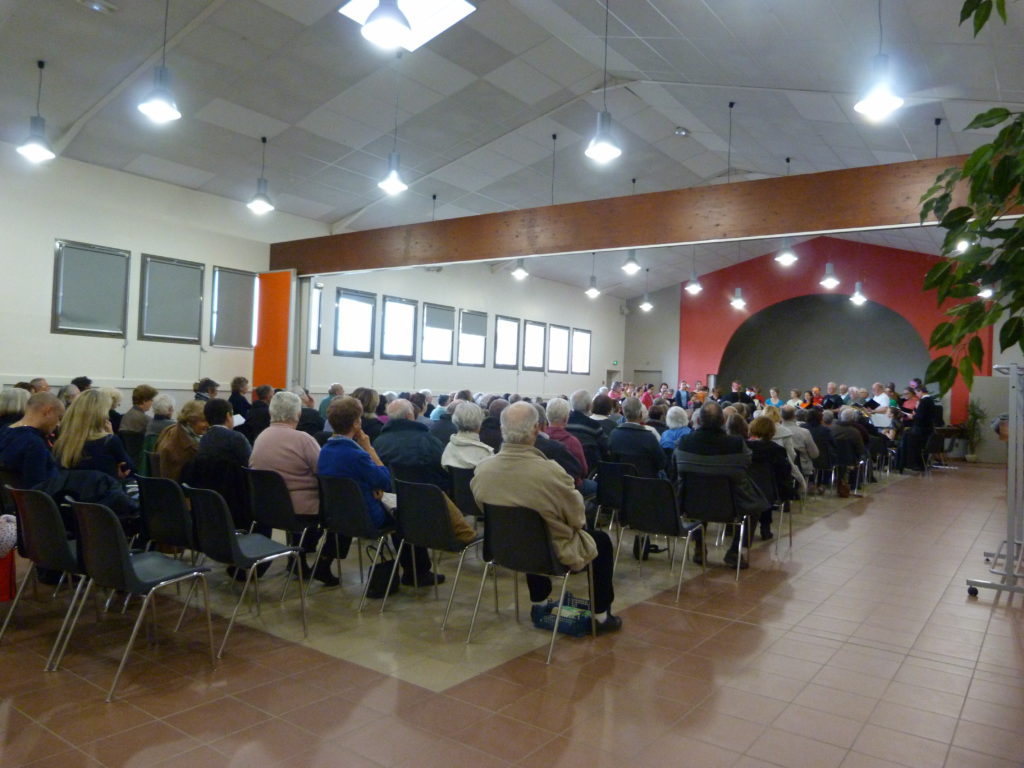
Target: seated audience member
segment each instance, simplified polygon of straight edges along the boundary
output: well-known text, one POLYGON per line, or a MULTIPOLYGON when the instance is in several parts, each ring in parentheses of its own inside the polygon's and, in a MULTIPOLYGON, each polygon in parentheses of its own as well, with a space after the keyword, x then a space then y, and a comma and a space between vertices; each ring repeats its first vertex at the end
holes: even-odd
POLYGON ((845 497, 850 496, 850 489, 848 481, 848 471, 849 467, 856 465, 867 453, 863 436, 855 423, 858 418, 858 412, 855 407, 845 406, 839 411, 839 420, 833 423, 832 430, 836 446, 836 458, 838 466, 838 495, 845 497))
POLYGON ((479 440, 479 432, 483 417, 483 411, 476 404, 460 401, 449 418, 458 431, 450 437, 441 457, 441 466, 472 469, 484 458, 493 455, 493 449, 479 440))
MULTIPOLYGON (((327 394, 321 401, 318 407, 318 411, 321 417, 325 420, 327 419, 327 412, 331 402, 335 398, 345 394, 344 387, 339 383, 333 383, 329 386, 327 394)), ((368 410, 364 408, 364 415, 373 413, 372 409, 368 410)))
MULTIPOLYGON (((331 570, 332 555, 318 562, 316 572, 312 571, 306 560, 306 553, 315 553, 321 532, 317 525, 319 509, 319 490, 316 472, 321 447, 312 436, 297 429, 302 406, 299 398, 294 392, 281 391, 272 397, 269 407, 271 422, 268 428, 263 430, 252 447, 248 465, 254 469, 275 471, 282 477, 288 489, 294 512, 307 518, 309 522, 302 545, 304 549, 298 561, 304 578, 314 577, 328 586, 335 586, 340 583, 331 570)), ((289 533, 291 545, 298 545, 300 536, 289 533)))
POLYGON ((110 400, 110 409, 108 413, 107 418, 111 425, 111 429, 112 433, 117 434, 120 430, 121 421, 123 417, 117 409, 120 407, 122 400, 122 394, 119 389, 110 387, 102 389, 108 396, 110 400))
POLYGON ((220 463, 243 467, 248 467, 251 451, 251 445, 244 435, 233 428, 233 412, 227 400, 215 398, 205 401, 203 411, 208 427, 199 444, 197 459, 212 463, 220 463))
POLYGON ((209 378, 204 378, 196 383, 194 399, 202 401, 208 401, 217 398, 219 386, 217 382, 209 378))
POLYGON ((92 387, 92 380, 86 376, 79 376, 71 380, 70 384, 75 386, 78 389, 79 393, 85 392, 92 387))
POLYGON ((690 433, 691 429, 689 425, 689 416, 687 412, 684 408, 677 406, 673 406, 667 410, 666 423, 668 428, 661 434, 660 444, 662 448, 670 450, 674 449, 679 438, 686 434, 690 433))
POLYGON ((604 433, 606 440, 618 424, 618 415, 616 402, 610 398, 608 394, 599 394, 594 399, 591 405, 591 413, 590 418, 598 423, 604 433))
MULTIPOLYGON (((478 504, 527 507, 539 513, 547 523, 558 560, 567 567, 579 572, 592 562, 594 575, 594 602, 592 607, 600 633, 621 629, 622 620, 610 613, 615 591, 612 584, 613 554, 611 540, 604 531, 586 532, 583 499, 565 472, 536 449, 534 443, 539 427, 536 411, 531 404, 521 402, 509 406, 501 415, 503 442, 499 453, 478 463, 471 487, 478 504)), ((527 574, 531 602, 543 606, 551 594, 551 579, 545 576, 527 574)))
MULTIPOLYGON (((762 464, 767 466, 773 481, 776 501, 785 502, 792 498, 793 469, 782 447, 772 441, 777 427, 769 418, 763 416, 753 420, 749 428, 749 439, 747 445, 751 452, 752 465, 762 464)), ((767 506, 759 519, 761 540, 769 540, 775 537, 771 532, 772 514, 772 506, 767 506)))
POLYGON ((449 485, 447 473, 441 468, 441 458, 444 449, 440 441, 429 433, 428 426, 415 420, 415 408, 408 399, 398 398, 387 406, 388 419, 374 445, 382 461, 394 471, 394 466, 415 468, 422 473, 423 481, 435 484, 446 490, 449 485))
POLYGON ((153 400, 152 408, 153 417, 147 425, 145 433, 147 441, 146 450, 152 450, 152 445, 155 445, 156 438, 167 428, 171 426, 174 422, 173 418, 175 405, 174 399, 168 394, 159 394, 153 400))
POLYGON ((424 405, 422 411, 422 416, 429 420, 435 407, 433 392, 429 389, 421 389, 418 393, 424 396, 424 405))
POLYGON ((549 400, 545 409, 547 426, 545 430, 547 437, 563 446, 581 467, 582 473, 580 477, 574 477, 575 486, 587 497, 594 495, 597 489, 596 481, 587 477, 591 469, 579 440, 566 429, 570 411, 569 403, 563 398, 554 398, 549 400))
POLYGON ((539 403, 531 404, 538 413, 538 432, 534 445, 545 457, 554 461, 561 466, 572 479, 577 488, 582 483, 583 475, 583 468, 578 461, 563 444, 551 439, 546 432, 548 424, 546 410, 544 406, 539 403))
POLYGON ((101 472, 122 480, 135 470, 119 438, 113 434, 108 415, 111 403, 109 395, 103 390, 89 389, 82 393, 67 410, 61 425, 60 433, 54 445, 53 452, 60 467, 66 469, 92 470, 101 472))
POLYGON ((12 424, 21 420, 24 414, 26 405, 30 397, 30 393, 25 389, 13 387, 4 389, 0 393, 0 429, 7 427, 12 424))
POLYGON ((426 413, 427 399, 425 395, 421 392, 412 392, 408 398, 410 403, 412 403, 415 413, 415 420, 420 423, 430 426, 430 421, 426 413))
POLYGON ((614 430, 609 439, 609 451, 615 461, 625 461, 632 457, 642 456, 649 459, 649 465, 647 469, 638 466, 637 470, 643 475, 656 474, 666 466, 666 456, 659 443, 660 435, 644 426, 643 407, 637 398, 625 398, 622 402, 623 413, 625 421, 614 430))
POLYGON ((152 408, 155 397, 159 394, 156 389, 148 385, 139 385, 132 391, 132 408, 122 416, 118 432, 124 431, 141 433, 145 434, 151 420, 147 413, 152 408))
MULTIPOLYGON (((371 388, 359 387, 352 391, 351 396, 359 400, 362 407, 361 426, 362 431, 366 434, 372 443, 380 433, 383 427, 383 423, 375 417, 377 406, 381 399, 377 391, 371 388)), ((334 395, 338 397, 343 395, 334 395)))
MULTIPOLYGON (((686 473, 692 472, 725 476, 733 480, 734 488, 734 501, 738 511, 759 519, 767 502, 752 482, 747 471, 751 461, 751 454, 745 440, 737 435, 728 435, 724 430, 725 425, 721 406, 713 402, 706 402, 700 409, 698 418, 699 424, 691 433, 679 439, 674 455, 677 469, 677 492, 681 494, 689 480, 686 473)), ((731 566, 735 566, 739 557, 741 569, 747 567, 747 561, 740 551, 739 526, 735 526, 735 532, 730 546, 725 555, 725 562, 731 566)), ((699 532, 696 536, 697 546, 694 561, 702 564, 704 556, 703 537, 699 532)))
POLYGON ((47 439, 61 421, 65 411, 63 403, 51 392, 40 392, 30 396, 26 402, 24 412, 21 418, 0 431, 0 466, 14 474, 22 488, 32 488, 55 476, 58 471, 58 466, 51 452, 47 439))
MULTIPOLYGON (((783 422, 780 408, 766 407, 762 415, 769 418, 775 426, 773 441, 785 449, 786 455, 793 469, 793 476, 802 491, 806 490, 806 481, 800 469, 800 463, 797 452, 798 448, 797 438, 790 427, 783 422)), ((811 394, 809 390, 806 394, 811 394)))
POLYGON ((30 380, 29 384, 31 389, 30 394, 42 392, 50 392, 51 388, 46 378, 42 377, 37 377, 30 380))
POLYGON ((59 388, 57 395, 61 402, 66 408, 70 405, 72 401, 80 395, 80 391, 76 385, 68 384, 59 388))
POLYGON ((254 442, 261 432, 270 425, 269 403, 274 393, 273 387, 266 385, 262 385, 255 388, 252 393, 253 397, 246 423, 241 426, 241 430, 250 441, 254 442))
POLYGON ((204 402, 190 399, 179 411, 176 422, 172 424, 161 432, 156 441, 155 450, 159 458, 159 476, 181 482, 187 480, 189 471, 198 451, 200 439, 206 433, 208 426, 204 412, 204 402))
POLYGON ((738 436, 745 440, 749 437, 749 433, 748 423, 742 414, 736 412, 727 415, 728 407, 722 411, 725 418, 725 433, 730 436, 738 436))
POLYGON ((648 411, 645 426, 652 427, 657 431, 659 438, 668 428, 665 420, 666 407, 656 402, 648 411))
MULTIPOLYGON (((429 429, 430 434, 440 440, 443 445, 447 446, 450 438, 459 430, 453 422, 454 409, 460 404, 467 401, 454 399, 448 401, 447 405, 436 407, 432 413, 429 429)), ((481 420, 484 416, 481 408, 481 420)))
MULTIPOLYGON (((818 457, 819 452, 813 437, 807 429, 798 424, 796 409, 787 405, 780 409, 781 425, 791 432, 793 439, 793 444, 797 454, 798 464, 797 469, 806 477, 810 477, 814 473, 813 460, 818 457)), ((818 410, 817 408, 811 408, 808 412, 818 410)))
POLYGON ((447 413, 446 408, 452 398, 449 394, 442 393, 437 396, 437 404, 431 411, 429 417, 431 421, 436 421, 440 419, 442 414, 447 413))
MULTIPOLYGON (((836 460, 836 448, 834 436, 831 427, 834 417, 833 410, 820 411, 816 409, 807 410, 806 429, 811 436, 818 451, 818 457, 822 459, 824 466, 829 466, 836 460)), ((825 493, 825 488, 820 485, 813 489, 820 494, 825 493)), ((814 477, 815 483, 820 478, 814 477)))
MULTIPOLYGON (((328 419, 334 434, 321 449, 317 473, 326 477, 343 477, 352 479, 359 485, 369 514, 375 525, 379 527, 395 523, 390 511, 395 508, 395 497, 392 491, 392 480, 390 472, 361 428, 362 407, 359 401, 352 397, 341 396, 334 399, 328 409, 328 419)), ((431 573, 428 553, 421 547, 404 547, 400 561, 403 572, 401 584, 426 586, 443 583, 444 575, 431 573)), ((403 408, 407 407, 411 414, 412 406, 403 400, 403 408)), ((393 540, 396 548, 400 539, 395 533, 393 540)), ((463 520, 462 526, 469 527, 463 520)))
POLYGON ((591 419, 592 399, 588 390, 580 389, 573 392, 570 399, 571 410, 565 428, 571 434, 580 442, 588 465, 592 469, 596 467, 597 463, 608 457, 607 438, 600 420, 591 419))
POLYGON ((295 386, 290 391, 300 399, 300 414, 296 429, 315 438, 321 446, 331 435, 325 431, 325 419, 321 417, 313 399, 308 390, 300 386, 295 386))
POLYGON ((487 444, 496 452, 500 449, 502 438, 500 426, 500 414, 509 404, 507 400, 500 398, 494 398, 485 406, 481 404, 488 413, 481 426, 480 435, 481 441, 487 444))
POLYGON ((843 396, 837 392, 837 383, 829 381, 826 386, 826 393, 822 399, 821 408, 829 410, 835 410, 841 408, 843 404, 843 396))
POLYGON ((230 385, 231 391, 228 401, 231 405, 234 413, 239 415, 243 418, 247 420, 251 405, 246 396, 249 391, 249 380, 241 375, 233 378, 230 385))

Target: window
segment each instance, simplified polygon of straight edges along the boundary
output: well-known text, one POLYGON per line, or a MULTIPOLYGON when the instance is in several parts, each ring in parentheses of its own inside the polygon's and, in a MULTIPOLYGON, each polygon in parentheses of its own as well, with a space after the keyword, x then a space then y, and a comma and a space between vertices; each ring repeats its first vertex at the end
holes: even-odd
POLYGON ((455 313, 455 308, 425 303, 421 341, 421 362, 451 364, 453 356, 455 313))
POLYGON ((376 304, 376 295, 367 293, 339 288, 336 295, 336 318, 335 355, 372 358, 374 350, 376 304))
POLYGON ((458 358, 459 365, 483 367, 485 364, 485 347, 487 328, 487 314, 473 311, 460 310, 460 324, 458 358))
POLYGON ((142 259, 142 282, 141 286, 138 335, 140 339, 196 344, 200 343, 204 271, 202 264, 143 254, 142 259))
POLYGON ((546 324, 528 320, 524 322, 523 370, 543 371, 546 351, 546 324))
POLYGON ((518 367, 519 359, 519 334, 520 324, 518 319, 498 315, 496 317, 495 332, 494 368, 509 368, 514 369, 518 367))
POLYGON ((571 356, 571 373, 577 374, 590 375, 591 342, 591 332, 587 330, 577 329, 573 328, 572 333, 571 356))
POLYGON ((315 354, 319 354, 321 346, 322 320, 321 321, 323 288, 322 284, 316 283, 311 284, 309 304, 309 352, 315 354))
POLYGON ((412 361, 415 356, 416 313, 418 301, 385 296, 383 306, 383 321, 381 359, 407 360, 412 361))
POLYGON ((51 332, 120 337, 126 337, 127 306, 130 254, 126 251, 68 241, 58 240, 55 244, 54 287, 52 302, 51 332))
POLYGON ((547 368, 549 372, 567 373, 569 364, 569 350, 570 328, 561 326, 549 325, 549 332, 547 362, 547 368))
POLYGON ((251 348, 255 346, 257 319, 256 304, 258 297, 258 276, 253 273, 218 267, 214 267, 213 296, 211 318, 211 345, 224 347, 251 348))

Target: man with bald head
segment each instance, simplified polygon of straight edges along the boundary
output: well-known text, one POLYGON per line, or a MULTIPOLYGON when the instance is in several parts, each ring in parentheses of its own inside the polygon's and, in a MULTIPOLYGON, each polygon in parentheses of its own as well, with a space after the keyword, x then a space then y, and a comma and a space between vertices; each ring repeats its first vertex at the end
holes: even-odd
POLYGON ((64 404, 51 392, 37 392, 28 399, 23 417, 0 433, 0 466, 14 473, 23 488, 32 488, 57 474, 58 468, 46 439, 56 428, 64 414, 64 404))
MULTIPOLYGON (((593 609, 599 632, 615 631, 621 627, 621 620, 610 612, 614 591, 612 584, 613 552, 610 539, 605 531, 587 531, 583 498, 576 489, 572 479, 557 463, 546 458, 534 445, 539 429, 538 413, 530 403, 518 402, 505 407, 500 416, 502 440, 501 451, 477 464, 471 487, 477 503, 528 508, 537 511, 547 524, 558 559, 566 567, 578 572, 592 562, 594 575, 594 596, 593 609)), ((551 579, 545 576, 527 574, 531 602, 543 607, 551 592, 551 579)))

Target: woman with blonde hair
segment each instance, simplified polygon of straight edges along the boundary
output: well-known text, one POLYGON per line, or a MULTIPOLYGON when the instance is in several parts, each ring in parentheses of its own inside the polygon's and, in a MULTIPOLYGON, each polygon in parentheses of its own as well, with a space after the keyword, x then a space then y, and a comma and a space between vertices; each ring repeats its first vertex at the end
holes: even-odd
POLYGON ((93 470, 103 472, 122 480, 135 470, 118 436, 112 434, 112 428, 108 417, 112 401, 108 392, 97 389, 89 389, 79 395, 67 409, 53 451, 58 464, 64 469, 93 470))
POLYGON ((190 400, 182 406, 177 415, 177 422, 161 431, 154 448, 159 458, 159 476, 181 482, 183 473, 197 455, 200 438, 209 429, 204 413, 204 401, 190 400))

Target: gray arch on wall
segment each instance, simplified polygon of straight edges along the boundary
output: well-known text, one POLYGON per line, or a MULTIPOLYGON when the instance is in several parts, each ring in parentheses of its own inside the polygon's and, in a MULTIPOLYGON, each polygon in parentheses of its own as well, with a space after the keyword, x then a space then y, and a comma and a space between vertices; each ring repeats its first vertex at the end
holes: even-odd
POLYGON ((917 331, 902 315, 883 305, 870 301, 858 307, 843 294, 811 294, 788 299, 765 308, 747 319, 734 333, 723 352, 719 369, 718 386, 725 388, 732 379, 761 386, 766 396, 769 387, 778 386, 785 401, 791 388, 803 390, 832 381, 868 387, 875 381, 894 381, 901 390, 911 377, 922 377, 931 358, 917 331))

